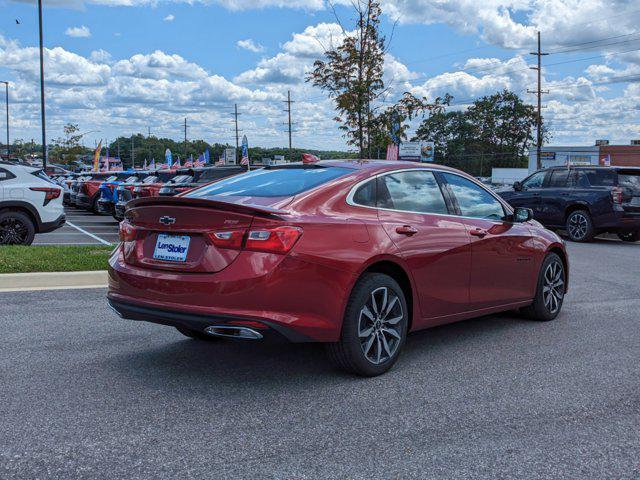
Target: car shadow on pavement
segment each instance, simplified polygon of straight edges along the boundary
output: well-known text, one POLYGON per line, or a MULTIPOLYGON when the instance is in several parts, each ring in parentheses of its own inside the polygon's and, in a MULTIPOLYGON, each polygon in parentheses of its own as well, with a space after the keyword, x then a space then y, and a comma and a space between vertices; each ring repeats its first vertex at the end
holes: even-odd
MULTIPOLYGON (((184 339, 165 327, 157 327, 167 334, 166 341, 157 342, 157 334, 153 335, 155 345, 145 348, 142 343, 131 343, 133 349, 125 354, 116 355, 105 361, 121 375, 132 376, 131 380, 144 383, 153 388, 161 388, 179 378, 182 385, 215 386, 222 382, 226 385, 252 382, 280 384, 311 383, 316 379, 326 382, 327 378, 350 381, 362 379, 338 370, 330 363, 321 344, 299 344, 283 343, 271 344, 248 341, 220 340, 210 342, 184 339)), ((421 364, 423 369, 452 355, 458 355, 472 345, 476 348, 484 348, 484 342, 490 343, 497 336, 517 334, 517 330, 527 329, 537 322, 530 322, 511 312, 499 314, 437 327, 410 334, 399 362, 388 375, 404 375, 407 365, 421 364)))

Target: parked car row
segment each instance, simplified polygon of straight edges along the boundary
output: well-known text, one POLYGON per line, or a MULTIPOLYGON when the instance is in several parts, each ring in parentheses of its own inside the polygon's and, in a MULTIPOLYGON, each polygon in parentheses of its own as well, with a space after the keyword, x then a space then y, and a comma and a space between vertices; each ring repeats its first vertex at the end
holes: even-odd
POLYGON ((68 174, 54 177, 56 182, 64 189, 64 204, 70 206, 87 210, 97 214, 109 214, 120 222, 124 217, 125 206, 131 199, 161 196, 172 196, 213 181, 244 172, 247 168, 240 166, 186 168, 171 170, 147 171, 133 170, 118 172, 86 172, 78 174, 68 174))
POLYGON ((0 161, 0 245, 29 245, 33 242, 35 234, 49 232, 61 227, 65 222, 65 215, 62 203, 62 197, 63 189, 57 185, 38 168, 7 162, 0 161))

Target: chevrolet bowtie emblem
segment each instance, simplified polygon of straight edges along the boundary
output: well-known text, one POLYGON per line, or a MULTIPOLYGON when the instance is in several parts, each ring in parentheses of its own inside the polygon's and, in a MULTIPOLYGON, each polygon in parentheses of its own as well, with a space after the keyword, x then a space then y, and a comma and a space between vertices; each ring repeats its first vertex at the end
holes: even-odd
POLYGON ((175 223, 176 221, 176 219, 172 217, 166 216, 162 216, 158 221, 164 225, 171 225, 175 223))

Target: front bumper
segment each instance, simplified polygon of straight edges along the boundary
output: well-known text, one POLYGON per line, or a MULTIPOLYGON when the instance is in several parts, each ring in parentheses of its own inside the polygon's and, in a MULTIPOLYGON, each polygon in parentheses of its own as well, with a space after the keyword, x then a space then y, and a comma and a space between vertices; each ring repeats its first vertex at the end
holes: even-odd
POLYGON ((71 195, 71 193, 67 191, 65 191, 63 195, 63 204, 66 205, 70 205, 71 195))

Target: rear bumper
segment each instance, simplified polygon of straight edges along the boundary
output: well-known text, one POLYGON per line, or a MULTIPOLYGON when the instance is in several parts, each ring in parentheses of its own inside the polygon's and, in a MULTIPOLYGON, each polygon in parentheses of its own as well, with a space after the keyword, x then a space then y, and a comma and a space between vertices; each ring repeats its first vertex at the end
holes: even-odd
POLYGON ((616 211, 611 214, 594 219, 594 225, 596 229, 616 232, 633 231, 640 230, 640 213, 635 213, 623 211, 616 211))
POLYGON ((205 329, 212 326, 237 326, 244 322, 259 322, 269 328, 266 329, 254 329, 262 335, 264 339, 294 342, 308 342, 313 340, 301 334, 294 330, 275 323, 259 318, 213 315, 200 315, 145 306, 120 301, 108 296, 109 306, 122 318, 130 320, 143 321, 169 326, 182 327, 204 333, 205 329))
POLYGON ((262 322, 292 341, 334 342, 339 339, 346 300, 354 280, 353 274, 288 256, 283 258, 276 255, 242 252, 231 265, 216 273, 181 273, 135 266, 125 263, 121 246, 109 260, 109 283, 108 300, 124 317, 177 326, 181 325, 201 331, 215 321, 225 322, 230 319, 262 322))
POLYGON ((122 202, 117 202, 114 206, 113 216, 118 220, 123 220, 126 208, 126 204, 122 202))
POLYGON ((76 197, 75 202, 76 206, 80 208, 90 209, 92 205, 91 204, 91 199, 86 194, 78 193, 76 197))
POLYGON ((97 205, 97 209, 99 213, 110 214, 113 212, 113 205, 114 205, 112 201, 101 198, 101 199, 98 200, 97 205))
POLYGON ((38 233, 45 233, 53 231, 61 227, 65 224, 66 220, 66 215, 63 213, 55 220, 51 222, 44 222, 39 224, 38 233))

